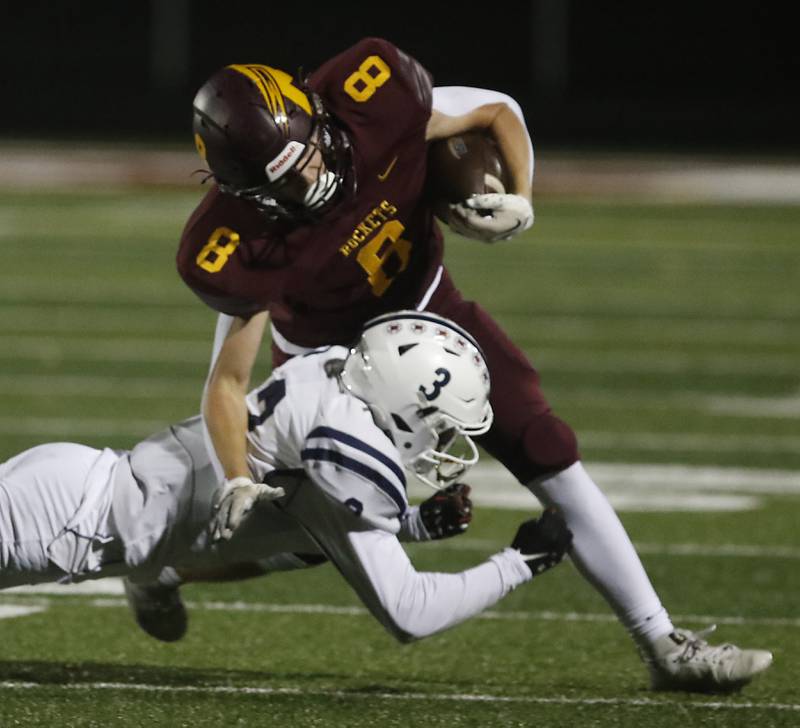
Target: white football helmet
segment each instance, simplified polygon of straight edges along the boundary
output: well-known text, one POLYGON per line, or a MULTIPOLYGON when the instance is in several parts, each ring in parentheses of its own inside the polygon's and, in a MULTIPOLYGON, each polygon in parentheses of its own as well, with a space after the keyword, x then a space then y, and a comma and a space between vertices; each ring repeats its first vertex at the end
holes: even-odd
POLYGON ((478 450, 470 437, 488 432, 494 416, 489 401, 490 379, 483 353, 473 338, 456 324, 442 317, 427 312, 399 311, 374 318, 366 323, 359 340, 348 356, 341 377, 344 388, 367 404, 378 426, 390 435, 399 452, 404 465, 428 485, 438 489, 456 480, 478 460, 478 450))

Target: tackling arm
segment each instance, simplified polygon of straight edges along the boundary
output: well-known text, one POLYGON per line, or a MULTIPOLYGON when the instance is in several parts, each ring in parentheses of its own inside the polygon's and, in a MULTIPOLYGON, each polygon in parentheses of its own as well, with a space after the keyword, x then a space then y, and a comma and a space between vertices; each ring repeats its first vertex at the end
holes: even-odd
MULTIPOLYGON (((459 573, 418 572, 410 561, 396 535, 385 528, 370 527, 370 523, 385 521, 388 526, 397 518, 397 510, 388 503, 382 507, 382 498, 368 500, 366 487, 360 488, 356 494, 364 509, 353 509, 354 498, 341 502, 323 489, 322 483, 306 480, 280 506, 281 510, 296 520, 347 581, 374 617, 398 640, 406 642, 425 637, 453 626, 491 606, 516 587, 534 577, 532 571, 517 548, 508 548, 475 567, 459 573)), ((353 476, 342 482, 355 488, 362 478, 353 476)), ((345 479, 348 473, 331 469, 330 474, 345 479)), ((313 468, 313 478, 325 469, 313 468)))
POLYGON ((459 573, 417 572, 396 537, 388 533, 374 530, 346 534, 353 558, 336 564, 371 612, 393 636, 404 643, 420 639, 454 626, 493 605, 516 587, 531 579, 532 574, 517 550, 507 549, 493 556, 482 564, 459 573))

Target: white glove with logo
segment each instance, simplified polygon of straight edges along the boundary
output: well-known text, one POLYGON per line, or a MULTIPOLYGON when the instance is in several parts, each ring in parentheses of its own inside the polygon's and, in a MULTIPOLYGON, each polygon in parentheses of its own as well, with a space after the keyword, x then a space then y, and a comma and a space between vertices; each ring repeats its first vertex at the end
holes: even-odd
POLYGON ((263 483, 254 483, 249 477, 242 476, 226 480, 216 506, 216 512, 210 524, 210 532, 214 541, 230 539, 236 529, 259 501, 271 501, 282 497, 286 494, 282 487, 273 487, 263 483))
POLYGON ((485 193, 472 196, 464 202, 450 205, 450 216, 449 227, 454 231, 466 237, 488 242, 508 239, 532 226, 534 219, 534 213, 531 204, 525 197, 515 194, 485 193))

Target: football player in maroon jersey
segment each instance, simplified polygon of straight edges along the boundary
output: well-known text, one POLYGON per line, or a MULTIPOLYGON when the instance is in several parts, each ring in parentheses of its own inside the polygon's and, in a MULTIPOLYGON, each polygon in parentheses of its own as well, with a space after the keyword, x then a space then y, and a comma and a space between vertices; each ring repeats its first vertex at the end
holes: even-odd
POLYGON ((274 364, 326 344, 350 344, 366 320, 394 309, 428 310, 452 319, 472 334, 483 349, 491 372, 494 425, 479 441, 546 505, 558 508, 575 536, 571 556, 579 571, 604 595, 641 650, 656 687, 723 689, 747 680, 758 671, 739 650, 711 647, 694 634, 675 630, 615 512, 581 465, 574 431, 554 415, 540 389, 538 375, 525 356, 477 303, 464 300, 442 264, 442 236, 424 193, 428 142, 473 129, 488 129, 497 142, 511 174, 511 192, 477 195, 454 208, 460 232, 487 242, 510 237, 531 227, 532 148, 518 105, 504 94, 463 87, 433 88, 430 74, 416 61, 383 39, 363 39, 303 79, 264 65, 232 65, 215 72, 194 99, 195 144, 214 182, 185 227, 177 258, 179 273, 193 291, 220 314, 211 370, 204 395, 204 412, 211 443, 228 486, 252 485, 245 461, 246 397, 250 374, 268 319, 271 326, 274 364))

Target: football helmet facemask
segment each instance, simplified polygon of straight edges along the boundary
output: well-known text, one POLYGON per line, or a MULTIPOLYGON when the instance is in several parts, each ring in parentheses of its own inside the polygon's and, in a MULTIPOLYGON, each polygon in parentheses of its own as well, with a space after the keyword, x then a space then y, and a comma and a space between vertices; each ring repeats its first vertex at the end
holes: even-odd
POLYGON ((488 432, 494 416, 489 402, 490 380, 484 356, 474 339, 450 320, 426 312, 402 311, 381 316, 368 321, 357 344, 351 349, 341 374, 343 387, 367 404, 377 425, 391 437, 405 466, 427 484, 438 489, 458 480, 469 467, 478 461, 478 451, 471 437, 488 432))
POLYGON ((306 222, 317 220, 333 204, 343 190, 350 165, 349 140, 327 114, 319 97, 302 84, 297 85, 290 74, 267 65, 229 65, 213 74, 197 93, 193 103, 193 129, 196 148, 223 192, 250 201, 270 219, 306 222), (316 165, 322 157, 314 175, 303 175, 308 164, 316 165))

